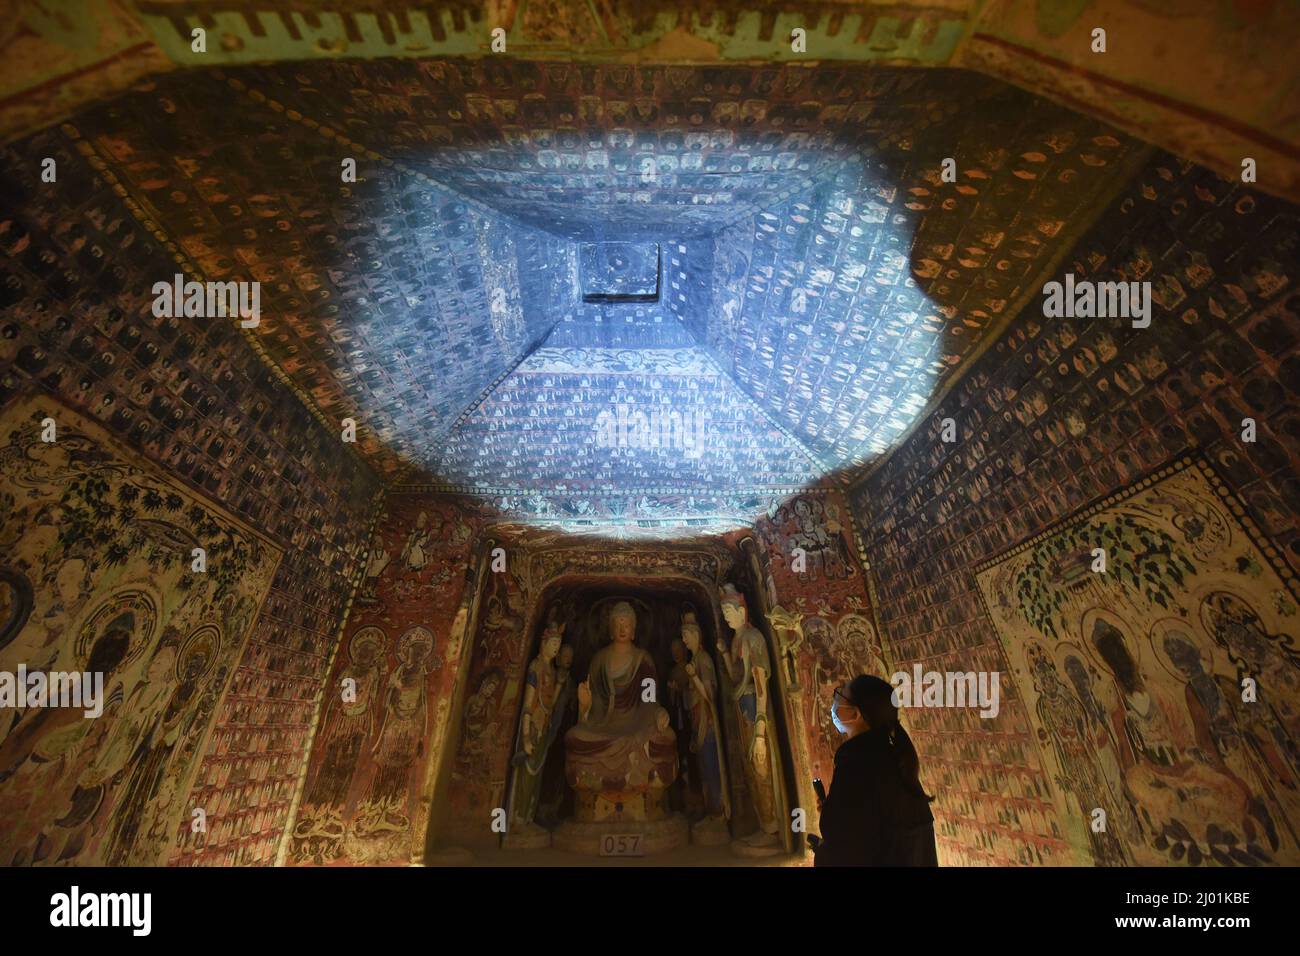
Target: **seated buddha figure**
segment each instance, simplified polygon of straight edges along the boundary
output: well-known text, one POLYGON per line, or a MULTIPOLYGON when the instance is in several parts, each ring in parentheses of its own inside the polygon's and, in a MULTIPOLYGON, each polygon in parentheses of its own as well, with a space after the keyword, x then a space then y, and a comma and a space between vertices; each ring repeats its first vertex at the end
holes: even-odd
POLYGON ((666 788, 677 776, 677 749, 667 710, 646 698, 658 699, 657 684, 653 695, 646 695, 647 680, 656 681, 656 670, 650 654, 634 644, 636 624, 635 612, 628 602, 618 602, 610 613, 610 641, 592 657, 587 679, 578 686, 578 723, 565 735, 565 766, 567 782, 578 791, 626 793, 666 788))

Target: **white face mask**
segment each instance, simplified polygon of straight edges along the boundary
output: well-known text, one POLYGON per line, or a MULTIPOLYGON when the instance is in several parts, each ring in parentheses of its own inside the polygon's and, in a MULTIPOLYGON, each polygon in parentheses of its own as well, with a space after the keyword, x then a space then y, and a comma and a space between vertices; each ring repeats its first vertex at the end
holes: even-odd
POLYGON ((850 728, 845 724, 841 720, 838 713, 838 704, 832 706, 831 713, 833 725, 840 734, 846 735, 850 733, 850 728))

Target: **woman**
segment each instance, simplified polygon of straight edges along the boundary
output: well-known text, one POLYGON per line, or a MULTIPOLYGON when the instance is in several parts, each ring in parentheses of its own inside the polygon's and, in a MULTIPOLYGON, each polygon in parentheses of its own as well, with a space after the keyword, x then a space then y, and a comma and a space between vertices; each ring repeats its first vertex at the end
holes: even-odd
POLYGON ((848 737, 835 754, 835 769, 830 792, 820 806, 822 841, 816 850, 816 866, 938 866, 930 803, 934 798, 926 794, 919 780, 919 761, 915 748, 899 722, 890 684, 878 677, 861 674, 846 686, 835 691, 831 715, 837 730, 848 737))

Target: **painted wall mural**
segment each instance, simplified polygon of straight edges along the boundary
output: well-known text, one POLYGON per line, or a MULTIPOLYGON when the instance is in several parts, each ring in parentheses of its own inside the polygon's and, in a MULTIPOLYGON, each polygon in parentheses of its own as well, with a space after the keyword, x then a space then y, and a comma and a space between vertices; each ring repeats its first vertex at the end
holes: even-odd
POLYGON ((765 547, 769 558, 776 603, 820 602, 827 604, 843 603, 863 593, 862 569, 849 522, 848 505, 838 493, 820 491, 800 495, 781 501, 772 500, 765 515, 755 523, 755 534, 765 547))
MULTIPOLYGON (((99 717, 86 718, 80 708, 29 707, 6 710, 0 725, 0 860, 4 865, 59 864, 157 865, 167 862, 196 808, 186 797, 210 727, 283 552, 269 538, 129 451, 97 424, 48 398, 26 396, 8 404, 0 415, 0 548, 5 599, 0 602, 0 670, 103 672, 104 708, 99 717), (193 548, 204 548, 209 562, 206 574, 191 570, 193 548), (57 441, 41 440, 45 419, 55 422, 57 441)), ((197 806, 216 817, 216 806, 197 806)))
POLYGON ((505 807, 505 795, 530 641, 525 633, 526 597, 519 579, 510 571, 490 575, 470 658, 454 758, 451 767, 443 827, 450 838, 460 834, 485 834, 493 807, 505 807))
POLYGON ((255 341, 325 418, 363 421, 355 449, 386 479, 417 462, 428 481, 524 495, 620 484, 639 493, 790 492, 825 472, 882 454, 904 432, 932 394, 1033 289, 1038 271, 1087 221, 1140 146, 1106 126, 995 81, 940 70, 776 65, 757 70, 539 64, 494 57, 487 61, 339 61, 178 73, 82 114, 67 128, 120 182, 142 214, 210 279, 261 281, 265 317, 255 341), (662 299, 629 323, 631 306, 578 302, 578 241, 630 238, 640 230, 663 242, 662 299), (597 446, 597 422, 619 396, 612 383, 625 380, 635 405, 708 421, 705 454, 663 456, 597 446), (953 140, 998 141, 963 164, 962 183, 940 183, 935 163, 953 140), (237 99, 218 141, 204 129, 205 103, 237 99), (357 184, 338 183, 339 151, 362 162, 357 184), (678 334, 650 351, 650 330, 678 334), (640 358, 641 369, 607 367, 640 358), (651 163, 653 184, 637 170, 651 163))
MULTIPOLYGON (((773 503, 754 525, 754 535, 765 551, 772 635, 780 658, 790 725, 804 728, 805 739, 794 755, 808 764, 795 770, 807 777, 820 777, 828 788, 833 777, 834 754, 843 740, 831 721, 830 702, 834 689, 862 672, 888 679, 892 672, 872 614, 870 594, 847 501, 836 491, 818 490, 773 503)), ((818 820, 813 799, 806 800, 810 822, 818 820)))
POLYGON ((813 774, 822 778, 827 785, 833 777, 834 755, 844 738, 835 729, 831 718, 830 707, 833 690, 859 674, 866 673, 889 679, 892 672, 888 666, 875 628, 865 613, 846 613, 834 622, 818 615, 806 616, 802 622, 804 645, 798 658, 798 677, 801 686, 807 689, 801 699, 804 723, 808 731, 808 748, 813 774))
POLYGON ((87 99, 125 89, 143 74, 205 66, 311 60, 481 57, 489 53, 488 23, 507 29, 510 51, 531 61, 660 64, 779 61, 815 55, 819 60, 966 67, 1011 80, 1036 95, 1057 99, 1230 174, 1244 155, 1254 156, 1278 174, 1265 178, 1281 195, 1297 196, 1296 114, 1277 105, 1296 101, 1297 74, 1288 54, 1296 45, 1297 22, 1285 1, 1160 4, 1104 0, 1040 3, 910 0, 868 5, 842 0, 805 4, 706 2, 685 8, 674 0, 604 0, 595 6, 554 0, 458 0, 433 8, 410 2, 371 3, 362 9, 348 3, 314 3, 300 10, 259 0, 64 1, 77 15, 52 14, 34 0, 21 0, 0 33, 0 95, 7 99, 0 134, 48 121, 87 99), (192 27, 222 18, 221 40, 199 54, 192 49, 192 27), (1112 39, 1106 57, 1090 54, 1090 30, 1103 23, 1112 39), (793 51, 786 32, 796 24, 807 31, 807 54, 793 51))
POLYGON ((446 726, 467 621, 456 612, 463 595, 472 546, 482 522, 471 512, 446 496, 390 495, 377 527, 360 590, 327 684, 302 798, 294 824, 287 862, 302 865, 359 864, 406 864, 422 851, 421 787, 430 760, 438 756, 437 728, 446 726))
POLYGON ((1300 80, 1290 68, 1243 70, 1236 58, 1248 51, 1252 63, 1280 63, 1295 46, 1295 11, 1283 2, 1132 3, 1115 0, 1022 3, 1015 0, 994 0, 981 5, 978 21, 953 59, 954 64, 985 72, 1097 116, 1226 175, 1239 175, 1241 157, 1249 156, 1278 170, 1269 191, 1295 199, 1300 181, 1294 146, 1300 118, 1294 109, 1278 108, 1279 103, 1294 101, 1300 80), (1100 25, 1110 38, 1105 56, 1091 54, 1091 34, 1100 25), (1157 36, 1162 43, 1131 42, 1131 38, 1157 36))
MULTIPOLYGON (((540 526, 516 539, 532 555, 546 534, 609 531, 584 560, 598 574, 616 542, 657 534, 627 573, 665 574, 683 556, 666 543, 683 530, 734 546, 751 533, 762 551, 774 653, 813 768, 829 775, 828 689, 851 673, 925 661, 995 670, 1011 666, 973 570, 1093 500, 1125 487, 1197 446, 1287 562, 1300 568, 1300 302, 1294 294, 1297 211, 1264 195, 1299 191, 1296 19, 1278 0, 1188 6, 1092 0, 1053 4, 828 0, 819 7, 608 0, 595 4, 454 0, 438 8, 263 9, 256 0, 17 0, 0 33, 0 413, 8 482, 76 472, 63 486, 13 486, 0 562, 0 655, 119 655, 117 696, 98 736, 28 713, 0 717, 0 801, 49 792, 53 825, 29 799, 0 843, 0 858, 207 865, 412 860, 434 760, 451 757, 452 814, 479 814, 505 779, 496 734, 514 718, 536 590, 525 569, 493 581, 473 635, 463 611, 469 555, 497 520, 540 526), (620 394, 714 414, 713 446, 701 458, 596 447, 592 423, 620 394), (1150 279, 1157 317, 1145 334, 1100 321, 1041 320, 1032 295, 1069 245, 1062 269, 1099 279, 1150 279), (578 243, 653 236, 665 270, 654 307, 582 304, 578 243), (151 316, 149 289, 178 270, 264 283, 265 325, 248 335, 233 324, 151 316), (80 437, 64 463, 26 445, 30 402, 58 401, 80 437), (209 617, 160 556, 194 539, 214 544, 209 617), (819 66, 786 62, 789 18, 804 17, 819 66), (841 495, 831 472, 889 455, 884 466, 841 495), (482 56, 486 20, 508 26, 512 57, 482 56), (1114 56, 1079 55, 1096 18, 1108 20, 1114 56), (188 29, 219 16, 222 34, 203 55, 189 52, 188 29), (373 507, 386 480, 399 489, 367 552, 373 507), (1137 142, 1128 132, 1214 164, 1231 180, 1137 142), (939 416, 958 420, 964 439, 948 448, 931 440, 939 416), (935 163, 962 142, 958 182, 940 182, 935 163), (864 529, 880 595, 856 555, 853 519, 864 529), (1261 161, 1257 189, 1240 185, 1237 164, 1248 153, 1261 161), (1137 55, 1123 35, 1163 35, 1166 49, 1137 55), (337 419, 364 419, 356 446, 335 442, 337 419), (207 809, 210 831, 189 832, 179 810, 207 809), (1244 415, 1259 420, 1259 441, 1244 449, 1237 434, 1244 415), (358 182, 337 181, 340 155, 360 158, 358 182), (46 157, 58 163, 55 183, 34 177, 46 157), (231 103, 214 138, 212 103, 231 103), (908 432, 933 398, 935 418, 908 432)), ((914 714, 914 735, 937 792, 945 863, 1124 861, 1123 827, 1182 859, 1276 862, 1291 853, 1287 749, 1270 723, 1237 736, 1278 742, 1248 760, 1212 718, 1198 746, 1156 747, 1155 769, 1118 773, 1121 738, 1044 750, 1039 710, 1012 699, 992 724, 964 713, 914 714), (1148 797, 1169 766, 1185 767, 1211 809, 1245 801, 1208 835, 1159 814, 1124 819, 1124 788, 1114 789, 1115 840, 1077 839, 1070 795, 1115 780, 1148 797)), ((1186 675, 1193 728, 1232 673, 1205 631, 1150 644, 1172 687, 1186 675)), ((1280 640, 1291 632, 1241 589, 1218 613, 1280 640)), ((1093 654, 1145 662, 1142 642, 1113 620, 1093 654)), ((1169 602, 1199 571, 1167 562, 1158 572, 1169 602)), ((1075 707, 1028 661, 1060 723, 1075 707)))
MULTIPOLYGON (((422 783, 440 773, 432 821, 437 849, 487 846, 496 841, 488 826, 492 808, 507 806, 510 769, 530 655, 549 613, 562 609, 546 596, 548 583, 570 576, 635 591, 665 577, 692 580, 714 589, 745 562, 737 541, 745 534, 702 535, 687 548, 675 540, 616 541, 597 537, 585 544, 560 530, 494 522, 494 503, 480 498, 423 492, 390 493, 330 681, 290 848, 289 862, 304 865, 408 862, 423 852, 424 831, 417 818, 422 783), (466 604, 466 562, 488 536, 506 549, 507 571, 487 574, 474 618, 463 622, 457 617, 466 604), (393 719, 425 728, 424 745, 411 747, 393 728, 393 719), (400 641, 424 644, 432 636, 432 652, 421 646, 414 662, 398 655, 400 641), (356 691, 345 701, 339 691, 349 677, 356 691), (470 648, 457 649, 465 626, 470 648)), ((803 770, 816 771, 829 784, 837 740, 827 709, 832 687, 860 671, 885 674, 884 654, 870 612, 870 600, 843 498, 829 491, 773 501, 759 535, 768 558, 768 590, 792 607, 793 635, 772 623, 774 656, 791 727, 799 728, 803 770), (810 560, 804 573, 789 568, 792 546, 805 547, 810 560)), ((668 652, 679 619, 670 613, 655 627, 666 675, 671 670, 668 652)), ((544 779, 542 793, 548 825, 557 820, 556 779, 544 779)))
POLYGON ((187 804, 210 808, 208 833, 186 833, 173 865, 267 865, 274 863, 311 740, 313 704, 337 642, 337 630, 365 544, 378 481, 267 366, 231 321, 195 322, 151 315, 151 284, 177 271, 165 238, 124 209, 115 175, 58 130, 48 130, 0 149, 0 246, 0 403, 40 388, 102 425, 121 444, 271 537, 284 554, 220 708, 187 804), (46 155, 57 161, 59 189, 41 189, 29 174, 46 155))
POLYGON ((1300 860, 1300 602, 1291 571, 1279 572, 1277 551, 1244 522, 1244 510, 1208 466, 1198 461, 1167 470, 994 560, 976 574, 1051 779, 1064 832, 1080 865, 1293 864, 1300 860), (1094 573, 1092 549, 1105 549, 1107 572, 1094 573), (1090 826, 1097 808, 1105 812, 1105 830, 1090 826))
MULTIPOLYGON (((848 492, 872 567, 879 622, 894 665, 956 671, 1008 671, 1003 643, 983 606, 974 569, 1091 503, 1129 487, 1195 447, 1211 463, 1288 566, 1300 568, 1300 413, 1300 317, 1291 266, 1300 234, 1294 208, 1168 154, 1156 154, 1122 191, 1059 268, 1095 281, 1147 278, 1154 289, 1151 327, 1142 331, 1121 320, 1070 317, 1043 319, 1040 301, 1031 303, 892 456, 848 492), (954 418, 962 440, 942 442, 941 421, 954 418), (1256 442, 1242 442, 1243 418, 1257 422, 1256 442)), ((1076 860, 1031 710, 1004 688, 1001 712, 993 719, 957 707, 910 711, 912 734, 932 788, 941 863, 948 865, 1074 864, 1076 860)))
POLYGON ((18 0, 8 5, 0 33, 0 138, 8 139, 23 132, 41 128, 82 103, 124 88, 150 74, 172 68, 164 51, 152 41, 147 27, 139 21, 135 5, 124 0, 64 0, 56 5, 35 0, 18 0))

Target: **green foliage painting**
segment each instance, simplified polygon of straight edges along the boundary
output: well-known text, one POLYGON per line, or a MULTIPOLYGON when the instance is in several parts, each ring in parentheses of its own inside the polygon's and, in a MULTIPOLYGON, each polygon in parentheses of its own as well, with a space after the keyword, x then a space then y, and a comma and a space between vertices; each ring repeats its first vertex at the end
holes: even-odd
POLYGON ((1174 588, 1184 589, 1188 576, 1196 572, 1196 566, 1167 532, 1143 523, 1130 515, 1122 514, 1070 527, 1047 538, 1031 550, 1028 562, 1016 578, 1015 595, 1028 622, 1050 637, 1059 638, 1059 612, 1067 597, 1068 583, 1061 570, 1071 564, 1085 569, 1084 574, 1111 574, 1124 586, 1141 595, 1151 603, 1167 610, 1174 604, 1174 588), (1099 548, 1105 552, 1106 571, 1091 571, 1094 550, 1099 548))

